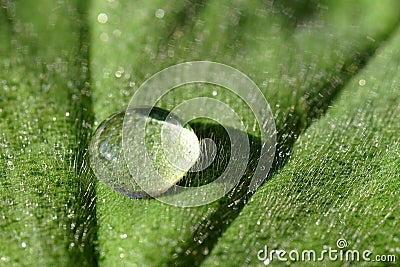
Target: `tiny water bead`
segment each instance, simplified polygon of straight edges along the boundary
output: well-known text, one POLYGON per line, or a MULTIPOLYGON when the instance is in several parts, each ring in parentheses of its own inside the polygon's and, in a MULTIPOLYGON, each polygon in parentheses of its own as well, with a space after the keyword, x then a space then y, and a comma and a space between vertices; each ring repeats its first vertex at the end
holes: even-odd
POLYGON ((97 18, 98 22, 102 24, 103 24, 107 23, 108 19, 108 15, 104 13, 100 13, 97 18))
POLYGON ((99 181, 118 192, 133 198, 143 198, 160 194, 166 191, 183 177, 196 162, 200 155, 200 143, 196 135, 190 126, 184 123, 175 115, 161 108, 139 107, 116 113, 110 116, 99 125, 92 138, 89 147, 89 158, 91 167, 99 181), (138 181, 145 179, 152 183, 151 192, 144 190, 139 186, 138 181), (125 155, 126 151, 136 154, 146 154, 151 161, 144 162, 134 155, 125 155), (145 125, 145 144, 138 143, 142 125, 145 125), (123 147, 123 127, 129 127, 124 136, 130 145, 129 150, 123 147), (126 158, 130 159, 130 164, 137 166, 139 171, 133 173, 128 168, 126 158))

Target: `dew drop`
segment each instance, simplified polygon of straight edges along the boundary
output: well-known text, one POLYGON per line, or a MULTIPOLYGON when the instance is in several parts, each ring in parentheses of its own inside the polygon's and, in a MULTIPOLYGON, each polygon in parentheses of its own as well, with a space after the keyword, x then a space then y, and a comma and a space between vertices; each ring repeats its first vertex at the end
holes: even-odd
POLYGON ((157 9, 155 13, 155 15, 158 19, 162 19, 164 17, 165 13, 166 12, 162 9, 157 9))
POLYGON ((102 24, 103 24, 107 23, 108 19, 108 18, 107 14, 103 13, 100 13, 97 18, 98 22, 102 24))
POLYGON ((5 256, 2 256, 0 259, 1 261, 6 262, 10 261, 10 258, 5 256))
POLYGON ((101 41, 106 42, 109 40, 109 35, 105 32, 104 32, 100 34, 100 37, 101 41))
POLYGON ((115 73, 115 77, 118 78, 120 78, 122 76, 122 72, 119 70, 118 69, 115 73))
POLYGON ((126 234, 121 234, 120 237, 121 239, 125 239, 129 236, 126 234))
POLYGON ((189 125, 183 125, 180 119, 175 115, 165 110, 159 108, 141 107, 119 112, 110 116, 100 124, 92 137, 89 147, 89 158, 91 168, 100 182, 120 193, 132 198, 148 198, 149 194, 153 196, 158 195, 166 191, 180 180, 198 160, 200 153, 200 143, 194 132, 189 125), (156 184, 151 191, 142 189, 137 183, 138 179, 153 181, 159 177, 163 178, 161 182, 156 184), (139 145, 135 140, 139 140, 138 135, 143 132, 138 129, 145 125, 144 138, 145 144, 139 145), (128 134, 124 135, 129 144, 129 149, 123 146, 123 141, 122 137, 123 127, 128 127, 128 134), (144 162, 134 155, 144 154, 151 159, 150 163, 144 162), (137 167, 134 173, 128 169, 128 165, 137 167), (127 155, 124 151, 128 151, 133 155, 127 155), (182 164, 182 159, 187 164, 182 164))
POLYGON ((120 37, 121 35, 121 30, 117 29, 113 30, 113 35, 117 37, 120 37))

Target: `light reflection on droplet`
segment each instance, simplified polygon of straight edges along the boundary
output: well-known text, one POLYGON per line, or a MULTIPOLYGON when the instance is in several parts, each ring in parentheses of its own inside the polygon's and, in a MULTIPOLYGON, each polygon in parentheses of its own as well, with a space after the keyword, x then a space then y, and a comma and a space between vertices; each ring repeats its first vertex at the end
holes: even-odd
POLYGON ((7 262, 11 259, 8 257, 4 256, 3 255, 0 259, 2 262, 7 262))
POLYGON ((121 239, 125 239, 129 236, 126 234, 121 234, 120 237, 121 239))
POLYGON ((119 70, 118 69, 115 73, 115 77, 118 78, 120 78, 122 76, 122 72, 119 70))
POLYGON ((115 77, 120 78, 125 71, 126 70, 122 67, 119 67, 117 71, 115 73, 115 77))
POLYGON ((98 22, 103 24, 107 23, 108 19, 108 18, 107 14, 104 13, 100 13, 97 18, 98 22))
POLYGON ((155 13, 155 15, 158 19, 162 19, 164 17, 165 13, 166 12, 162 9, 157 9, 155 13))

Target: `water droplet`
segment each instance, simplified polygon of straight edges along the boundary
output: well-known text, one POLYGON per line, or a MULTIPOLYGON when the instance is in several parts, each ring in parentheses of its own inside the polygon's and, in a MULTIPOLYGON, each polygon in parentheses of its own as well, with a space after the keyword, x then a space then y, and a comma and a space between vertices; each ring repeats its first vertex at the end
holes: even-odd
POLYGON ((218 92, 214 90, 212 93, 213 96, 217 96, 218 92))
POLYGON ((117 71, 115 72, 115 76, 116 78, 120 78, 125 71, 126 70, 122 67, 119 67, 117 71))
POLYGON ((155 13, 155 15, 158 19, 162 19, 164 17, 165 13, 166 12, 162 9, 157 9, 155 13))
POLYGON ((117 29, 116 28, 113 32, 113 35, 116 37, 120 37, 121 35, 121 30, 117 29))
POLYGON ((106 42, 109 40, 109 37, 107 33, 105 32, 104 32, 100 34, 100 37, 101 41, 106 42))
POLYGON ((118 69, 119 72, 121 72, 121 74, 125 72, 125 71, 124 67, 121 67, 121 65, 118 69))
POLYGON ((122 76, 122 72, 119 70, 118 69, 115 73, 115 77, 118 78, 120 78, 122 76))
POLYGON ((181 120, 175 115, 165 110, 158 108, 141 107, 119 112, 110 116, 99 125, 91 140, 89 148, 90 166, 99 180, 116 191, 133 198, 144 198, 149 196, 137 183, 138 179, 149 181, 153 182, 157 178, 150 194, 155 195, 163 193, 182 178, 196 162, 200 154, 200 144, 197 137, 189 125, 182 125, 181 120), (133 144, 128 148, 123 146, 122 134, 124 122, 125 117, 125 130, 128 129, 128 133, 123 136, 128 141, 123 144, 133 144), (145 125, 144 136, 145 144, 139 144, 139 135, 144 130, 139 128, 145 125), (150 158, 150 163, 141 161, 136 155, 145 155, 150 158), (133 175, 128 168, 128 161, 130 166, 134 165, 138 167, 133 175), (125 154, 124 151, 129 151, 130 155, 125 154), (161 177, 163 181, 159 182, 161 177))
POLYGON ((1 261, 6 262, 10 261, 10 258, 5 256, 2 256, 0 259, 1 261))
POLYGON ((107 14, 104 13, 100 13, 97 18, 98 22, 103 24, 107 23, 108 19, 108 18, 107 14))
POLYGON ((121 234, 120 237, 121 239, 125 239, 129 236, 126 234, 121 234))
POLYGON ((7 163, 9 170, 14 170, 14 166, 13 162, 9 160, 8 162, 7 160, 7 163))
POLYGON ((26 248, 26 246, 27 246, 25 242, 22 242, 21 245, 22 248, 26 248))

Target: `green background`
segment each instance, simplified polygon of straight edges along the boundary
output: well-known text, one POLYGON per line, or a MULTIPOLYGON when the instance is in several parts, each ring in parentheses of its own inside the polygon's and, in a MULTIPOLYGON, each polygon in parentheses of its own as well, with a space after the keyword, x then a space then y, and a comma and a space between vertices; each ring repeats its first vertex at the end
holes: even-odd
MULTIPOLYGON (((347 239, 349 249, 372 250, 374 255, 400 255, 400 134, 400 33, 399 28, 400 2, 395 0, 317 1, 311 0, 233 1, 146 1, 102 0, 96 1, 2 0, 0 8, 0 266, 252 266, 263 265, 256 253, 266 245, 272 249, 298 250, 336 248, 336 241, 341 238, 347 239), (230 65, 247 74, 261 89, 272 109, 278 133, 278 144, 274 166, 267 180, 254 195, 245 194, 252 171, 251 164, 238 187, 223 198, 206 206, 191 208, 171 207, 154 200, 133 200, 116 193, 96 181, 88 165, 86 151, 90 135, 107 116, 124 109, 140 84, 154 73, 174 64, 194 60, 210 60, 230 65), (107 23, 99 23, 99 13, 107 14, 107 23)), ((222 89, 206 86, 178 90, 159 104, 167 109, 195 95, 213 97, 227 103, 244 117, 244 121, 252 128, 254 119, 242 102, 222 89), (217 97, 211 93, 218 89, 217 97)), ((295 266, 343 266, 396 266, 396 263, 368 262, 290 262, 295 266)), ((251 162, 257 159, 257 131, 249 133, 252 140, 251 162)), ((217 126, 202 123, 198 131, 220 133, 217 126)), ((222 164, 217 164, 203 179, 213 178, 222 164)), ((275 259, 273 265, 288 265, 275 259)))

